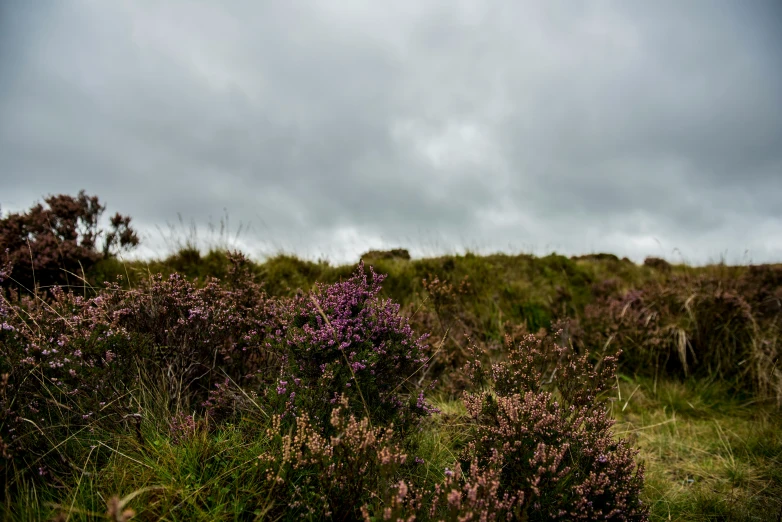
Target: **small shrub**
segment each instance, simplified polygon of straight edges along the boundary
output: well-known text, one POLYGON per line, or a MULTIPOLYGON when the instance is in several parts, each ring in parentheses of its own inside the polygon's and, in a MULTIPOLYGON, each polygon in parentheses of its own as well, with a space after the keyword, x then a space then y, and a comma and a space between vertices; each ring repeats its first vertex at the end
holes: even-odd
POLYGON ((176 445, 181 444, 186 442, 196 435, 199 428, 199 424, 203 425, 203 423, 198 421, 191 415, 180 412, 171 418, 170 425, 170 431, 172 443, 176 445))
POLYGON ((398 430, 404 431, 432 411, 417 383, 418 375, 426 368, 428 347, 425 343, 426 335, 415 337, 406 319, 399 314, 399 305, 378 297, 384 277, 370 268, 369 279, 361 263, 351 279, 332 285, 318 285, 310 295, 301 294, 282 305, 278 312, 275 325, 269 328, 267 346, 279 346, 285 350, 284 363, 279 378, 271 395, 278 398, 278 405, 295 414, 306 412, 325 423, 329 409, 343 394, 347 397, 350 413, 365 415, 374 423, 382 425, 394 424, 398 430))
MULTIPOLYGON (((225 378, 223 371, 239 382, 250 372, 256 378, 270 358, 254 332, 263 328, 270 308, 262 292, 241 269, 242 257, 235 257, 235 268, 223 287, 213 280, 203 288, 197 288, 176 275, 169 278, 153 277, 146 286, 124 291, 116 284, 109 285, 95 297, 85 298, 55 287, 47 295, 23 296, 12 302, 7 299, 0 300, 0 374, 4 375, 0 411, 0 437, 9 452, 21 459, 19 468, 33 468, 33 464, 42 455, 58 451, 58 440, 73 441, 72 433, 126 425, 127 418, 138 413, 132 401, 122 400, 141 386, 163 389, 174 410, 189 409, 207 399, 211 383, 225 378)), ((66 474, 70 468, 65 465, 58 470, 66 474)))
POLYGON ((457 464, 454 470, 446 470, 444 481, 435 486, 427 515, 433 520, 439 520, 451 522, 486 521, 520 519, 524 498, 502 491, 500 474, 501 462, 499 455, 495 453, 490 459, 490 466, 479 466, 477 458, 473 458, 465 475, 462 471, 461 465, 457 464))
POLYGON ((257 469, 270 491, 269 498, 279 499, 267 513, 270 518, 285 516, 289 518, 301 516, 318 519, 349 520, 360 519, 362 510, 367 511, 366 505, 392 485, 394 476, 408 458, 396 442, 392 428, 373 428, 367 418, 358 419, 350 413, 347 398, 341 397, 330 413, 331 436, 324 435, 321 426, 304 413, 296 417, 290 429, 286 429, 281 415, 275 416, 267 435, 272 442, 272 449, 257 457, 257 469))
MULTIPOLYGON (((139 414, 133 401, 121 400, 140 388, 158 391, 171 411, 192 411, 204 407, 212 426, 247 414, 247 407, 284 415, 286 423, 304 413, 328 431, 331 408, 344 394, 350 413, 366 417, 373 426, 391 426, 398 432, 406 432, 432 412, 416 376, 427 364, 425 336, 415 337, 406 319, 399 315, 399 306, 378 297, 382 277, 360 270, 348 281, 330 286, 320 285, 311 295, 269 300, 254 279, 245 258, 233 255, 227 279, 221 283, 213 278, 200 288, 177 274, 153 276, 136 288, 124 290, 114 282, 89 299, 55 287, 48 295, 24 296, 13 302, 0 300, 0 375, 4 376, 0 390, 0 436, 4 453, 19 456, 21 468, 34 469, 33 462, 56 449, 60 440, 74 441, 73 432, 126 425, 125 419, 139 414)), ((65 462, 55 473, 69 473, 69 464, 65 462)))
POLYGON ((468 366, 476 386, 489 385, 490 391, 465 393, 464 403, 476 426, 476 438, 462 456, 466 462, 476 458, 480 468, 496 470, 500 486, 496 494, 518 502, 524 520, 645 520, 647 511, 638 498, 643 486, 643 468, 633 461, 637 453, 623 440, 615 440, 611 430, 613 423, 600 397, 601 393, 610 389, 616 366, 616 357, 604 357, 600 368, 594 369, 587 355, 578 356, 556 344, 552 338, 529 335, 520 344, 508 346, 508 358, 487 368, 477 359, 468 366))
POLYGON ((69 446, 74 442, 70 434, 81 431, 94 433, 102 427, 116 425, 129 412, 125 403, 116 401, 133 387, 133 381, 126 376, 136 375, 135 360, 125 355, 142 351, 144 346, 133 337, 120 334, 107 325, 95 300, 79 297, 55 287, 48 302, 41 298, 23 297, 13 304, 12 314, 5 310, 4 327, 0 335, 0 366, 4 381, 0 417, 0 435, 9 445, 20 469, 31 468, 45 455, 50 454, 60 457, 47 459, 50 473, 71 472, 72 463, 65 455, 69 446))
POLYGON ((247 404, 245 397, 232 386, 229 379, 227 378, 221 383, 215 383, 213 389, 209 391, 207 400, 202 403, 204 407, 209 420, 212 424, 218 424, 236 418, 237 416, 247 404))
POLYGON ((151 357, 144 363, 148 370, 148 374, 166 384, 169 398, 178 408, 190 409, 191 403, 199 404, 204 401, 212 383, 225 380, 220 370, 227 372, 236 382, 244 382, 250 378, 271 380, 269 375, 278 365, 278 355, 262 344, 262 336, 274 313, 274 304, 267 299, 260 285, 256 284, 243 256, 235 254, 228 257, 231 264, 225 283, 210 278, 202 288, 197 286, 175 273, 165 279, 160 275, 153 276, 142 285, 129 291, 121 292, 118 287, 104 301, 112 326, 118 330, 144 338, 152 347, 151 357))

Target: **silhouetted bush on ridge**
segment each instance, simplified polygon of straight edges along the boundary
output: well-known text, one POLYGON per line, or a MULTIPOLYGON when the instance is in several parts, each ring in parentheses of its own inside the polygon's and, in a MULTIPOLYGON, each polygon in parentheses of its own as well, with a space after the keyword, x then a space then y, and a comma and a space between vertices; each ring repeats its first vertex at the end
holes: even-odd
POLYGON ((135 247, 139 244, 139 237, 130 225, 131 219, 118 213, 111 218, 108 230, 100 229, 99 220, 105 209, 96 196, 89 196, 82 190, 76 197, 64 194, 45 198, 45 205, 37 204, 26 212, 8 214, 0 219, 0 256, 6 255, 12 268, 2 284, 7 287, 13 285, 25 291, 33 291, 34 286, 47 287, 55 285, 82 284, 79 280, 83 273, 102 258, 108 258, 118 251, 135 247))

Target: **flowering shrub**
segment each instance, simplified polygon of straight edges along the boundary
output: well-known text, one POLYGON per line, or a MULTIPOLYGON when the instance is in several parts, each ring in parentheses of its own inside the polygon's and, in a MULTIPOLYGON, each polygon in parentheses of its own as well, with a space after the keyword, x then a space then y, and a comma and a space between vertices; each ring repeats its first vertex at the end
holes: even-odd
POLYGON ((282 499, 266 514, 271 518, 284 515, 289 518, 302 515, 317 519, 352 520, 358 519, 376 492, 383 491, 392 485, 392 478, 408 457, 394 441, 394 431, 390 428, 373 428, 367 418, 358 419, 348 413, 347 397, 341 397, 330 413, 330 424, 336 435, 323 436, 321 427, 305 413, 300 414, 286 434, 281 415, 276 415, 267 434, 272 442, 272 449, 258 457, 256 466, 270 491, 269 498, 282 499))
POLYGON ((476 385, 489 384, 492 390, 465 394, 464 402, 476 425, 476 438, 464 453, 464 460, 476 459, 479 467, 496 471, 499 484, 492 494, 507 503, 514 499, 526 520, 596 520, 644 520, 647 510, 638 499, 643 485, 643 468, 634 463, 636 452, 623 440, 615 440, 611 430, 613 422, 598 394, 610 387, 616 364, 615 357, 605 357, 601 369, 593 369, 586 355, 578 356, 556 344, 550 337, 542 338, 530 335, 515 346, 509 344, 507 360, 492 365, 487 369, 477 360, 467 365, 476 385))
POLYGON ((387 488, 382 495, 382 503, 375 507, 376 518, 372 518, 370 509, 366 505, 361 508, 365 522, 381 519, 402 522, 412 522, 416 520, 434 520, 440 522, 466 522, 520 519, 523 499, 500 491, 500 479, 498 467, 478 466, 477 459, 473 459, 468 468, 468 472, 463 474, 461 465, 457 463, 454 470, 445 469, 444 479, 428 491, 409 486, 403 479, 387 488))
POLYGON ((266 350, 257 345, 258 339, 247 333, 263 328, 268 312, 263 295, 259 294, 254 304, 243 303, 242 295, 222 287, 215 279, 199 289, 176 273, 165 279, 161 275, 153 276, 146 286, 125 293, 115 292, 118 300, 110 308, 111 324, 120 331, 141 336, 154 348, 147 365, 152 375, 164 380, 170 400, 188 409, 192 401, 199 403, 204 400, 210 383, 219 378, 218 370, 221 366, 238 379, 259 368, 268 358, 266 350))
MULTIPOLYGON (((487 520, 647 520, 647 509, 639 499, 643 484, 643 468, 633 461, 637 453, 622 439, 616 440, 611 430, 612 423, 600 394, 609 389, 616 367, 616 356, 606 357, 599 368, 593 367, 587 355, 578 356, 558 345, 553 338, 528 335, 516 346, 507 338, 507 359, 488 365, 484 363, 478 349, 466 370, 477 390, 488 386, 489 390, 464 393, 464 403, 474 423, 474 437, 461 454, 461 462, 454 471, 446 470, 444 480, 427 491, 398 483, 386 492, 382 510, 376 512, 386 520, 428 519, 456 521, 487 520)), ((365 510, 364 519, 370 520, 369 512, 365 510)))
POLYGON ((371 270, 369 280, 361 263, 358 270, 349 280, 329 286, 319 284, 311 294, 294 297, 277 317, 277 325, 267 338, 267 347, 282 346, 286 353, 286 360, 274 390, 280 405, 295 415, 305 411, 325 422, 332 405, 343 395, 347 398, 350 413, 365 415, 374 424, 395 424, 398 429, 405 430, 418 418, 428 415, 433 411, 420 391, 416 394, 417 376, 427 365, 426 335, 415 338, 406 318, 399 315, 399 305, 377 297, 384 277, 371 270))
POLYGON ((491 466, 479 466, 477 459, 473 458, 469 466, 467 474, 462 473, 461 465, 457 464, 454 470, 446 470, 444 481, 435 486, 430 506, 426 514, 433 520, 453 522, 508 520, 514 517, 519 518, 525 498, 502 492, 499 469, 501 469, 501 458, 495 452, 490 459, 491 466))
POLYGON ((62 465, 67 471, 71 464, 61 455, 67 446, 56 441, 70 442, 68 435, 73 430, 87 429, 94 432, 96 422, 111 417, 114 422, 127 411, 115 400, 129 390, 130 382, 120 377, 133 374, 130 358, 120 356, 139 350, 141 346, 131 337, 120 335, 104 322, 102 312, 93 299, 86 299, 66 293, 55 286, 46 302, 39 296, 25 296, 12 303, 4 296, 2 309, 4 327, 0 333, 0 367, 3 373, 2 412, 0 416, 0 435, 16 455, 28 460, 53 452, 61 459, 49 459, 48 467, 62 465))
POLYGON ((5 375, 1 401, 0 436, 20 458, 35 460, 37 453, 45 454, 75 430, 111 426, 138 413, 137 408, 120 399, 142 385, 162 387, 175 410, 201 404, 208 397, 209 383, 224 379, 223 371, 239 382, 249 371, 255 375, 271 357, 255 343, 258 337, 249 333, 262 328, 269 312, 268 304, 259 288, 242 271, 242 257, 235 256, 231 277, 223 287, 213 280, 203 288, 196 288, 176 274, 165 280, 160 276, 152 277, 147 285, 124 292, 118 284, 108 285, 93 298, 84 298, 54 287, 48 296, 40 295, 19 298, 13 303, 4 298, 0 310, 3 327, 0 333, 0 373, 5 375))
MULTIPOLYGON (((397 279, 388 295, 426 292, 406 302, 416 328, 401 315, 399 306, 380 297, 383 278, 371 269, 301 264, 307 271, 277 282, 280 287, 346 278, 337 284, 316 286, 310 293, 285 291, 286 297, 271 298, 254 279, 254 271, 272 279, 284 271, 259 271, 242 257, 213 253, 213 262, 201 264, 195 252, 181 252, 182 260, 193 257, 189 275, 153 276, 129 286, 122 280, 94 292, 54 290, 27 295, 6 284, 0 302, 0 470, 9 504, 22 505, 27 483, 45 499, 86 515, 109 499, 109 518, 129 517, 128 501, 143 519, 157 519, 176 508, 181 518, 253 516, 275 518, 394 520, 644 520, 647 511, 639 499, 644 473, 627 441, 616 438, 603 400, 614 381, 620 347, 625 370, 724 377, 757 390, 781 390, 778 355, 782 308, 782 268, 744 267, 698 278, 681 278, 682 266, 637 268, 642 276, 601 269, 617 278, 591 286, 590 270, 581 270, 582 282, 572 283, 576 265, 554 257, 518 271, 524 283, 500 272, 497 258, 485 265, 470 258, 422 263, 386 262, 397 279), (447 401, 448 415, 420 423, 435 411, 423 391, 434 378, 442 398, 462 394, 467 417, 447 401), (577 315, 563 333, 528 335, 553 317, 577 315), (569 279, 539 293, 561 266, 569 279), (412 331, 434 331, 437 351, 412 331), (434 469, 450 466, 439 481, 434 469), (122 500, 116 493, 133 491, 122 500), (492 286, 504 278, 505 288, 492 286)), ((0 255, 0 281, 11 275, 10 252, 0 255)))
POLYGON ((171 440, 175 444, 180 444, 185 442, 194 437, 198 429, 199 424, 192 415, 190 415, 180 412, 171 418, 170 425, 171 440))
POLYGON ((1 450, 35 460, 37 452, 44 454, 72 431, 113 425, 138 413, 138 407, 120 399, 141 386, 162 390, 174 412, 204 407, 213 425, 233 417, 253 401, 287 416, 285 421, 305 413, 328 430, 331 408, 344 394, 350 412, 367 418, 374 425, 392 425, 400 433, 433 411, 416 382, 416 373, 426 366, 425 336, 416 337, 394 303, 377 298, 382 278, 371 272, 371 282, 361 268, 348 282, 319 287, 309 296, 270 300, 253 280, 243 257, 234 255, 226 281, 209 280, 200 288, 175 273, 167 278, 157 275, 135 288, 125 291, 115 282, 88 299, 55 287, 48 294, 0 301, 0 351, 2 417, 0 423, 1 450))

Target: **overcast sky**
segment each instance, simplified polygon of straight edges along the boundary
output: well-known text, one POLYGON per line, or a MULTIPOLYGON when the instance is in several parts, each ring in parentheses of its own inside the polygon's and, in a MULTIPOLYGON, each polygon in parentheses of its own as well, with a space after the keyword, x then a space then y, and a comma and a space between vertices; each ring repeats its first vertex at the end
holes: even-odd
POLYGON ((220 234, 206 231, 227 213, 231 235, 221 240, 259 257, 279 251, 349 263, 370 248, 408 247, 414 256, 491 251, 571 254, 610 252, 639 261, 649 254, 697 264, 726 258, 731 262, 782 262, 782 1, 718 1, 394 1, 321 0, 315 1, 3 0, 0 4, 0 211, 22 211, 47 195, 85 190, 107 202, 108 211, 131 215, 144 240, 146 255, 165 255, 194 221, 202 244, 220 243, 220 234))

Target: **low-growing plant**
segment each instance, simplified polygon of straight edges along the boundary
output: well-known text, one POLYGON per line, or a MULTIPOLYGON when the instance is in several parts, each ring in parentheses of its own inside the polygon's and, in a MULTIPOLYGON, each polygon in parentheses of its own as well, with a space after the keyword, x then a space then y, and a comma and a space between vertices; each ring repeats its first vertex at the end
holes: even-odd
POLYGON ((74 469, 73 459, 67 456, 74 439, 70 436, 81 431, 94 435, 103 427, 120 423, 126 414, 132 413, 128 405, 120 400, 133 386, 133 380, 126 378, 135 374, 135 359, 127 356, 143 350, 143 345, 133 336, 122 335, 103 322, 101 311, 93 301, 53 288, 49 301, 27 296, 12 304, 4 298, 4 327, 0 333, 0 371, 3 375, 2 406, 0 413, 0 435, 6 442, 13 458, 3 463, 13 467, 38 471, 37 475, 69 473, 74 469))
POLYGON ((774 269, 760 270, 754 269, 733 277, 706 274, 697 277, 673 276, 665 284, 651 283, 625 293, 614 291, 598 292, 595 303, 588 305, 573 329, 575 343, 580 349, 599 351, 610 346, 618 346, 626 353, 621 363, 625 371, 653 377, 671 376, 722 379, 732 383, 737 390, 776 400, 782 406, 782 373, 779 368, 780 313, 776 308, 775 294, 781 293, 779 284, 782 278, 775 277, 774 269))
POLYGON ((454 470, 444 469, 444 479, 429 490, 409 486, 403 479, 387 488, 382 495, 382 502, 374 509, 375 517, 367 506, 362 506, 362 513, 365 522, 376 520, 387 520, 407 522, 418 520, 432 520, 440 522, 459 522, 504 520, 521 519, 523 499, 501 491, 499 467, 478 466, 477 459, 473 459, 466 474, 462 472, 461 464, 457 463, 454 470))
POLYGON ((368 418, 358 418, 351 414, 348 399, 342 395, 330 411, 331 436, 325 435, 319 423, 312 421, 307 413, 299 414, 286 431, 281 414, 274 417, 267 435, 273 442, 270 451, 258 456, 256 464, 258 473, 265 482, 270 498, 278 499, 265 514, 272 518, 296 519, 301 516, 311 519, 356 520, 362 516, 362 510, 367 513, 374 498, 394 484, 394 478, 407 460, 407 456, 395 440, 394 431, 389 427, 372 427, 368 418))
MULTIPOLYGON (((174 411, 188 410, 207 399, 211 383, 224 379, 226 373, 239 382, 248 372, 257 377, 259 369, 269 357, 268 351, 253 343, 258 341, 252 332, 261 328, 269 313, 268 304, 258 286, 241 271, 241 256, 234 258, 234 269, 223 287, 214 281, 199 289, 179 277, 152 277, 148 285, 125 291, 117 284, 108 285, 94 297, 86 298, 55 287, 47 295, 21 296, 13 302, 4 296, 1 307, 3 329, 0 333, 0 374, 4 375, 0 416, 0 433, 5 449, 17 458, 16 467, 32 470, 45 455, 63 453, 62 441, 72 441, 74 433, 127 424, 127 419, 138 414, 138 406, 127 399, 141 384, 164 389, 174 411)), ((57 473, 68 473, 73 466, 63 457, 57 473)))
POLYGON ((463 455, 465 462, 476 459, 480 467, 496 470, 499 482, 498 493, 506 499, 515 498, 524 520, 645 520, 648 512, 639 499, 643 484, 643 467, 634 462, 637 452, 624 440, 615 438, 611 430, 613 424, 600 393, 611 388, 616 366, 616 356, 606 356, 596 370, 586 354, 580 356, 557 344, 552 336, 527 335, 518 345, 507 345, 507 359, 486 367, 478 358, 467 366, 476 386, 488 386, 488 390, 465 393, 464 403, 476 426, 476 438, 463 455))
MULTIPOLYGON (((329 420, 332 408, 344 394, 350 413, 366 418, 372 427, 392 427, 396 432, 405 433, 433 411, 418 380, 427 363, 426 336, 415 336, 396 303, 378 298, 382 278, 370 270, 369 279, 362 266, 350 280, 330 286, 321 285, 308 295, 276 299, 267 298, 241 256, 232 256, 228 277, 222 283, 213 278, 200 288, 178 275, 149 277, 146 283, 125 291, 115 282, 88 298, 54 287, 49 293, 18 297, 12 302, 5 296, 0 303, 0 375, 0 432, 2 452, 15 457, 14 467, 30 470, 47 455, 62 453, 62 441, 74 441, 74 433, 110 431, 118 425, 136 432, 132 419, 141 415, 139 402, 129 399, 138 388, 161 390, 169 409, 175 412, 177 433, 187 427, 182 412, 203 411, 212 426, 246 416, 248 404, 260 415, 280 414, 288 423, 305 414, 327 431, 335 429, 329 420)), ((64 457, 47 472, 66 475, 75 469, 72 460, 64 457)))
POLYGON ((266 346, 281 346, 285 352, 284 362, 275 389, 277 407, 293 415, 305 412, 326 424, 331 406, 344 394, 351 413, 363 415, 376 425, 394 425, 397 430, 405 431, 433 411, 424 397, 419 380, 428 363, 427 335, 415 336, 406 318, 399 314, 399 304, 378 297, 384 277, 370 268, 368 275, 361 264, 349 280, 332 285, 317 285, 310 294, 301 293, 280 307, 275 325, 269 329, 266 346))

